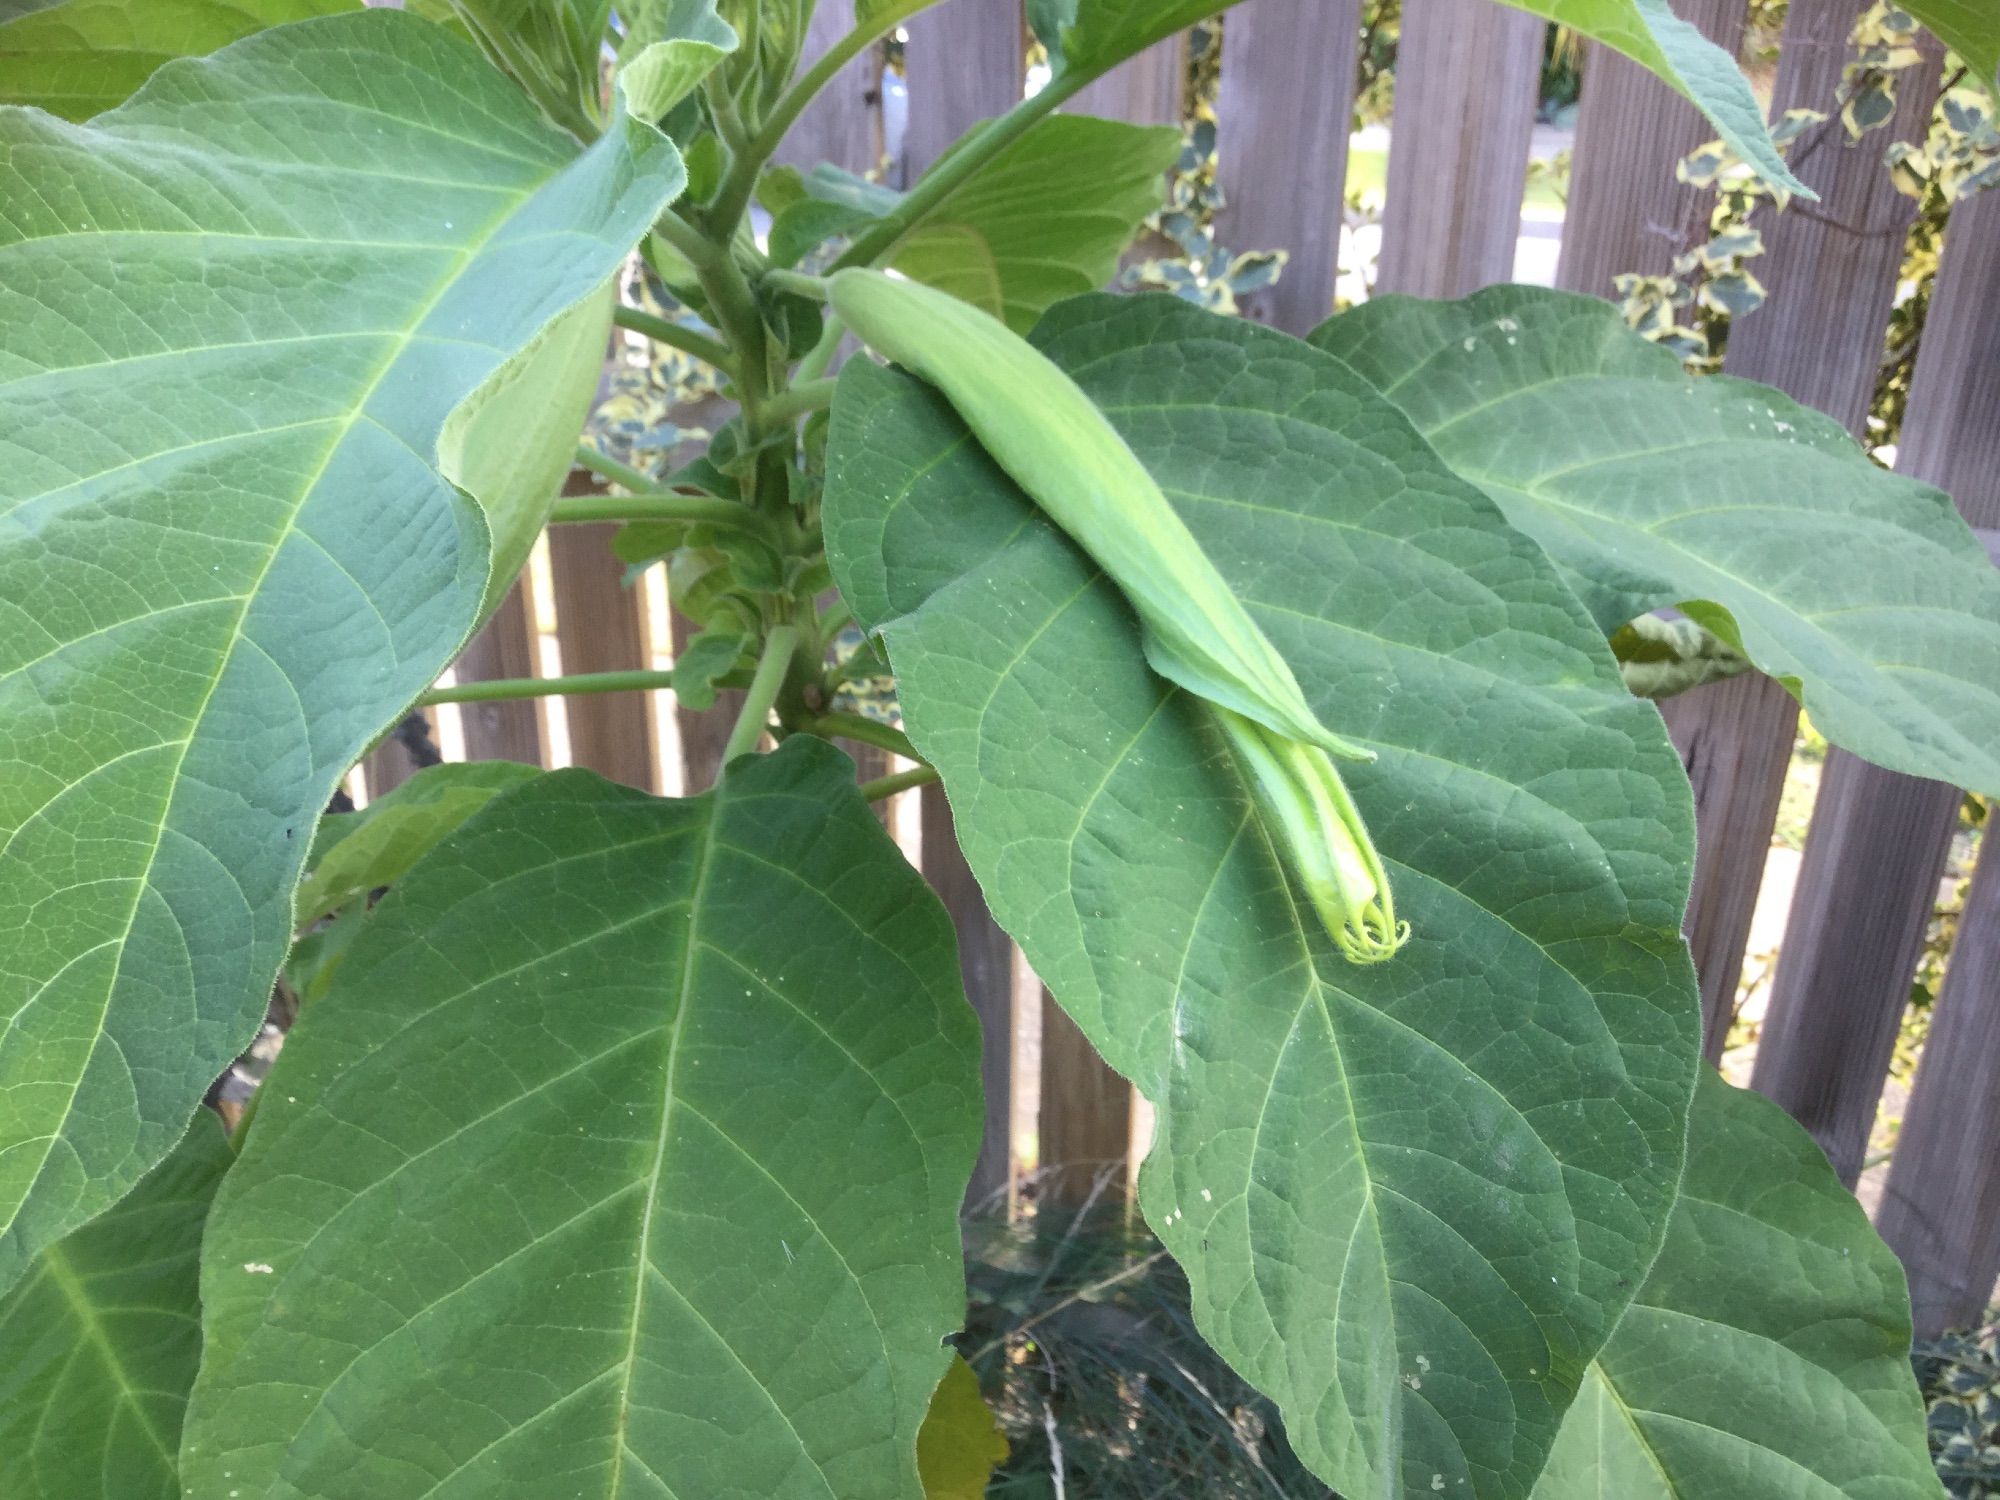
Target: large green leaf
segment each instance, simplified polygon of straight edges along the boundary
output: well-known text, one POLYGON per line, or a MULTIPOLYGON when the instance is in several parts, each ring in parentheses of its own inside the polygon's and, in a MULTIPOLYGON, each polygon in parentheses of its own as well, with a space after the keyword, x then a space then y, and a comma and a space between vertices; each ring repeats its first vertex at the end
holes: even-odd
POLYGON ((1943 1493, 1927 1452, 1923 1411, 1909 1363, 1911 1328, 1903 1271, 1813 1141, 1778 1106, 1705 1073, 1691 1120, 1686 1173, 1661 1254, 1571 1408, 1534 1500, 1704 1500, 1741 1495, 1767 1500, 1929 1500, 1943 1493))
MULTIPOLYGON (((470 424, 454 408, 525 401, 578 409, 591 393, 550 382, 540 352, 571 377, 578 316, 602 320, 604 303, 558 316, 604 283, 681 178, 673 149, 647 127, 619 123, 586 153, 550 127, 468 44, 411 16, 375 10, 268 31, 206 59, 168 63, 129 103, 83 127, 26 109, 0 113, 0 778, 0 1288, 12 1282, 37 1250, 116 1199, 177 1141, 201 1092, 254 1033, 291 931, 293 889, 320 809, 349 763, 447 663, 476 617, 488 577, 488 529, 478 506, 449 481, 487 471, 469 461, 435 469, 432 454, 470 424)), ((532 447, 511 454, 516 475, 546 465, 532 447)), ((496 533, 523 522, 496 503, 496 533)))
POLYGON ((108 1213, 42 1252, 29 1273, 0 1303, 0 1489, 11 1500, 177 1500, 177 1457, 182 1420, 201 1350, 197 1288, 200 1241, 212 1196, 233 1157, 219 1121, 203 1112, 181 1144, 108 1213))
POLYGON ((978 1140, 978 1036, 961 992, 950 923, 853 788, 851 762, 821 741, 805 739, 732 768, 717 791, 693 800, 659 800, 581 772, 561 772, 500 796, 385 897, 329 992, 290 1037, 211 1226, 202 1275, 207 1349, 183 1456, 190 1494, 357 1500, 515 1496, 918 1500, 917 1435, 965 1307, 956 1213, 978 1140))
POLYGON ((2000 792, 2000 577, 1945 495, 1874 466, 1836 423, 1763 385, 1687 375, 1671 353, 1628 330, 1614 309, 1596 299, 1524 287, 1496 287, 1454 304, 1386 296, 1332 319, 1311 340, 1346 361, 1404 409, 1449 465, 1479 485, 1556 559, 1606 631, 1657 607, 1678 605, 1795 692, 1827 737, 1857 754, 1900 771, 2000 792))
POLYGON ((1204 711, 1151 673, 1124 602, 985 457, 934 391, 862 361, 848 366, 834 409, 825 505, 833 565, 858 618, 885 633, 912 739, 943 772, 962 844, 994 911, 1096 1046, 1159 1106, 1159 1124, 1141 1185, 1147 1217, 1188 1271, 1201 1328, 1223 1355, 1281 1403, 1294 1446, 1347 1494, 1423 1493, 1437 1474, 1452 1494, 1525 1496, 1578 1381, 1659 1243, 1681 1163, 1683 1116, 1695 1082, 1696 1006, 1679 924, 1692 842, 1687 786, 1655 711, 1627 696, 1602 639, 1541 552, 1431 456, 1405 419, 1344 367, 1287 336, 1160 297, 1064 303, 1043 321, 1037 340, 1105 409, 1287 660, 1322 722, 1380 752, 1377 763, 1342 769, 1386 859, 1414 939, 1391 963, 1350 966, 1288 885, 1204 711))
POLYGON ((2000 93, 2000 9, 1987 0, 1901 0, 1902 7, 1926 26, 1965 60, 1975 78, 1991 92, 2000 93))
POLYGON ((362 0, 0 0, 0 104, 36 106, 73 120, 84 120, 125 100, 163 64, 175 58, 202 55, 270 26, 359 8, 362 0))
POLYGON ((1055 115, 1042 120, 945 198, 893 252, 893 265, 908 276, 958 296, 1025 333, 1054 301, 1103 287, 1117 271, 1119 258, 1145 219, 1163 204, 1166 172, 1181 152, 1181 132, 1173 127, 1147 127, 1077 115, 1055 115))
POLYGON ((642 10, 623 38, 618 79, 630 109, 642 119, 659 120, 699 86, 707 74, 737 49, 739 40, 733 28, 716 11, 715 0, 670 0, 642 10))

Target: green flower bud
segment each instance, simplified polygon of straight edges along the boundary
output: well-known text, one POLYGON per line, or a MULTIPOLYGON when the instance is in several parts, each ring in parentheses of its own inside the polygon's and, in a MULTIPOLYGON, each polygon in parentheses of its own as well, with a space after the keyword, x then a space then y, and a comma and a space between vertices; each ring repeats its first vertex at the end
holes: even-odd
POLYGON ((1101 567, 1138 614, 1147 661, 1160 675, 1208 703, 1230 742, 1274 842, 1347 959, 1360 964, 1387 959, 1407 937, 1407 926, 1396 923, 1386 874, 1332 758, 1374 760, 1374 753, 1327 730, 1307 703, 1288 664, 1245 609, 1141 462, 1085 393, 1058 367, 995 319, 946 293, 872 271, 846 270, 831 278, 832 309, 869 345, 939 389, 997 464, 1101 567))

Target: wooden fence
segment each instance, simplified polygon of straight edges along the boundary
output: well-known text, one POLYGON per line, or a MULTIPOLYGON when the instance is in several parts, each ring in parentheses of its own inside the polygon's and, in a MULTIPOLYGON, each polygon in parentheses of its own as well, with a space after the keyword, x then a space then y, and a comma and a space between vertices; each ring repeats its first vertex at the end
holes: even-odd
MULTIPOLYGON (((1845 1181, 1856 1182, 1944 863, 1959 793, 1884 771, 1834 751, 1826 766, 1752 1080, 1813 1131, 1845 1181)), ((1377 287, 1450 297, 1511 276, 1542 54, 1542 24, 1482 0, 1406 0, 1377 287)), ((1245 314, 1301 334, 1330 312, 1336 273, 1360 0, 1246 0, 1227 16, 1219 99, 1223 243, 1291 254, 1284 277, 1247 300, 1245 314)), ((1880 1228, 1908 1265, 1920 1330, 1977 1320, 2000 1274, 2000 856, 1986 842, 1878 1213, 1880 1228)), ((985 1025, 989 1120, 972 1196, 1007 1192, 1023 1148, 1047 1168, 1080 1169, 1120 1158, 1144 1126, 1131 1096, 1047 998, 989 915, 953 839, 948 804, 930 787, 890 819, 953 915, 969 994, 985 1025)), ((1799 163, 1822 199, 1815 211, 1766 217, 1768 304, 1733 332, 1727 368, 1772 383, 1860 432, 1880 358, 1912 205, 1891 188, 1876 144, 1845 150, 1836 136, 1799 163)), ((1701 973, 1709 1055, 1721 1052, 1795 732, 1797 705, 1769 680, 1751 675, 1671 700, 1665 717, 1695 785, 1701 842, 1687 927, 1701 973)), ((1690 106, 1637 67, 1599 51, 1587 59, 1557 283, 1606 296, 1617 271, 1656 272, 1706 233, 1707 200, 1675 180, 1674 162, 1713 133, 1690 106)), ((2000 528, 2000 191, 1957 210, 1915 378, 1898 467, 1951 493, 1976 529, 2000 528)), ((554 529, 546 557, 460 659, 461 680, 542 672, 549 629, 567 672, 658 666, 685 636, 654 592, 626 588, 596 526, 554 529)), ((439 731, 463 755, 550 762, 559 736, 571 761, 653 789, 697 791, 712 781, 729 715, 687 716, 635 694, 469 707, 439 731)), ((1021 97, 1024 36, 1016 0, 949 0, 909 22, 905 51, 906 121, 890 172, 911 181, 965 129, 1021 97)), ((882 60, 853 64, 804 120, 792 157, 872 171, 884 156, 882 60)), ((1792 0, 1779 58, 1775 108, 1830 100, 1862 0, 1792 0)), ((1145 122, 1176 119, 1184 68, 1178 42, 1129 63, 1079 96, 1073 109, 1145 122)), ((1731 47, 1744 26, 1745 0, 1678 0, 1677 11, 1731 47)), ((1896 135, 1919 137, 1939 66, 1934 56, 1903 88, 1896 135)), ((408 756, 395 747, 373 756, 366 771, 377 791, 409 773, 408 756)), ((819 0, 814 47, 845 31, 852 0, 819 0)), ((1083 1176, 1057 1173, 1043 1191, 1076 1191, 1083 1176)))

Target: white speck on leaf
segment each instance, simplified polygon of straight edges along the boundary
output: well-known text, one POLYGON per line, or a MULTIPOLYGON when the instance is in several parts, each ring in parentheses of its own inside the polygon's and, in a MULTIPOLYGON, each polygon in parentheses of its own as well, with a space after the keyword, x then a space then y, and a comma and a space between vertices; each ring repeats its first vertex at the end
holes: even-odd
POLYGON ((258 1262, 248 1262, 243 1265, 244 1271, 250 1274, 261 1275, 267 1275, 274 1274, 274 1267, 269 1264, 258 1262))

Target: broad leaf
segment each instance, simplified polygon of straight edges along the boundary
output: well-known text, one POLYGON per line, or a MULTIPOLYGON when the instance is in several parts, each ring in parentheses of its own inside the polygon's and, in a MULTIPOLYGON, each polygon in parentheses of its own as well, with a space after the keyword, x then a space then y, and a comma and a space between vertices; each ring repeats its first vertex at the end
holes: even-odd
POLYGON ((1344 367, 1288 336, 1160 298, 1068 302, 1045 318, 1036 339, 1102 405, 1277 646, 1325 724, 1381 755, 1343 771, 1385 857, 1414 940, 1391 963, 1350 966, 1288 885, 1204 710, 1151 673, 1124 602, 1004 478, 928 386, 864 362, 850 363, 834 407, 825 516, 836 574, 859 619, 885 633, 911 738, 943 773, 966 854, 995 913, 1091 1040, 1160 1110, 1141 1189, 1146 1216, 1188 1271, 1199 1325, 1221 1353, 1282 1405, 1293 1445, 1347 1494, 1421 1493, 1440 1474, 1450 1494, 1521 1497, 1532 1485, 1571 1394, 1658 1244, 1679 1171, 1698 1026, 1690 972, 1677 929, 1691 858, 1688 789, 1655 711, 1627 695, 1602 639, 1539 550, 1433 458, 1404 418, 1344 367))
POLYGON ((177 1459, 183 1414, 199 1360, 198 1260, 203 1228, 214 1192, 233 1157, 219 1121, 203 1111, 179 1146, 111 1211, 42 1252, 25 1278, 0 1304, 0 1491, 11 1500, 178 1500, 177 1459))
POLYGON ((993 1469, 1008 1456, 1009 1446, 981 1392, 977 1376, 962 1357, 953 1356, 934 1396, 918 1437, 918 1462, 925 1500, 982 1500, 993 1469))
POLYGON ((162 65, 174 58, 203 55, 270 26, 359 8, 362 0, 0 0, 0 104, 35 106, 72 120, 84 120, 124 101, 162 65))
POLYGON ((738 36, 716 11, 715 0, 669 0, 641 12, 641 22, 628 31, 621 49, 622 65, 617 76, 629 109, 640 118, 654 120, 664 116, 693 91, 714 68, 737 49, 738 36))
POLYGON ((1119 258, 1146 218, 1164 202, 1166 172, 1180 155, 1182 134, 1173 127, 1147 127, 1077 115, 1053 115, 1042 120, 950 194, 894 249, 893 265, 904 274, 962 298, 1025 333, 1054 301, 1103 287, 1117 271, 1119 258))
MULTIPOLYGON (((0 1219, 0 1288, 43 1246, 114 1201, 178 1140, 202 1091, 255 1032, 292 930, 292 893, 319 812, 344 769, 447 663, 476 618, 488 579, 487 521, 452 479, 485 487, 472 464, 432 465, 484 404, 580 408, 591 388, 569 389, 579 316, 603 323, 604 302, 562 315, 603 284, 680 180, 672 149, 646 127, 619 125, 581 155, 462 40, 406 14, 375 10, 263 32, 207 60, 169 63, 129 103, 83 127, 27 110, 0 111, 0 720, 0 1219)), ((485 491, 499 535, 534 525, 508 497, 485 491)), ((511 453, 511 478, 546 469, 533 446, 511 453)))
POLYGON ((539 775, 537 768, 507 761, 451 763, 426 768, 362 809, 325 818, 315 834, 306 878, 300 884, 295 906, 301 920, 312 920, 402 878, 427 852, 500 793, 539 775))
POLYGON ((1381 297, 1323 324, 1311 340, 1349 363, 1405 410, 1447 463, 1480 486, 1560 563, 1604 630, 1661 606, 1677 605, 1798 695, 1829 740, 1892 769, 2000 792, 2000 577, 1945 495, 1874 466, 1836 423, 1763 385, 1687 375, 1672 354, 1627 329, 1614 309, 1596 299, 1522 287, 1499 287, 1454 304, 1381 297))
POLYGON ((956 1211, 978 1140, 977 1032, 962 995, 949 921, 852 787, 853 764, 822 741, 806 739, 732 767, 715 793, 661 801, 582 772, 555 773, 499 797, 383 899, 328 993, 293 1031, 212 1223, 203 1263, 206 1354, 183 1453, 189 1493, 353 1500, 517 1496, 917 1500, 917 1435, 965 1307, 956 1211))
POLYGON ((1931 1500, 1944 1494, 1927 1453, 1923 1410, 1909 1364, 1911 1329, 1903 1271, 1813 1141, 1778 1106, 1705 1073, 1690 1123, 1688 1167, 1660 1257, 1599 1359, 1569 1415, 1534 1500, 1709 1500, 1722 1495, 1755 1495, 1766 1500, 1931 1500))
POLYGON ((1990 0, 1901 0, 1901 6, 1938 36, 1966 62, 1973 76, 1992 93, 2000 94, 2000 9, 1993 6, 1990 0))

